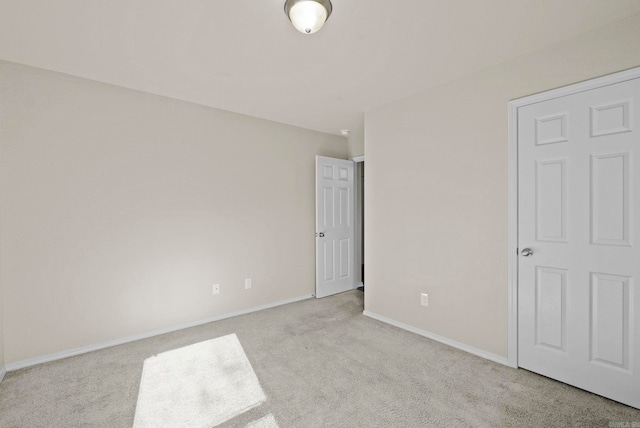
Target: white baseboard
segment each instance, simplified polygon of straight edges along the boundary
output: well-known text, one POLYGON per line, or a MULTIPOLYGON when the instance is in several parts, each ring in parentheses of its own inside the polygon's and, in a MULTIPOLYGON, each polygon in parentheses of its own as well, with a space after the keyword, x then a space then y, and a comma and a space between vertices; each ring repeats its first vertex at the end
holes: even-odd
POLYGON ((205 319, 164 328, 122 338, 50 354, 6 364, 5 371, 12 371, 36 365, 61 359, 86 353, 106 348, 136 341, 176 331, 201 325, 263 310, 308 299, 314 296, 309 294, 276 302, 221 315, 205 319))
POLYGON ((3 367, 0 367, 0 381, 1 383, 3 379, 7 372, 7 368, 5 366, 1 366, 3 367))
POLYGON ((436 341, 472 354, 492 361, 504 365, 511 366, 507 358, 502 356, 485 351, 445 337, 423 330, 417 328, 389 318, 364 310, 363 315, 408 331, 436 341))

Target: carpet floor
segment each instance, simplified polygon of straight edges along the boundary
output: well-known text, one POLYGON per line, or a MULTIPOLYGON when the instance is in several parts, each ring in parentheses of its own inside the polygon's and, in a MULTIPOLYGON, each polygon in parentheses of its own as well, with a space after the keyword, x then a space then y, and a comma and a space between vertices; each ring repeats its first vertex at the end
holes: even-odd
POLYGON ((267 400, 218 425, 227 427, 423 427, 640 427, 640 411, 524 370, 511 369, 363 316, 363 294, 357 290, 322 299, 311 299, 28 368, 8 373, 0 386, 0 427, 129 427, 133 426, 144 361, 149 357, 235 333, 267 400))

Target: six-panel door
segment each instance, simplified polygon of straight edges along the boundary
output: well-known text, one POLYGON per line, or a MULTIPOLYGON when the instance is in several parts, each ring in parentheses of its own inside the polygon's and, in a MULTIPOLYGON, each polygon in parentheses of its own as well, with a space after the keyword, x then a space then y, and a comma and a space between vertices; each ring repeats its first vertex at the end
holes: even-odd
POLYGON ((633 406, 640 408, 640 294, 637 283, 640 276, 640 184, 637 166, 640 161, 640 78, 518 108, 519 250, 532 249, 532 254, 526 258, 521 252, 518 259, 518 365, 525 368, 633 406))
POLYGON ((316 156, 316 297, 323 297, 352 289, 354 285, 355 276, 354 265, 355 216, 354 209, 355 201, 354 197, 355 181, 354 162, 345 160, 316 156))

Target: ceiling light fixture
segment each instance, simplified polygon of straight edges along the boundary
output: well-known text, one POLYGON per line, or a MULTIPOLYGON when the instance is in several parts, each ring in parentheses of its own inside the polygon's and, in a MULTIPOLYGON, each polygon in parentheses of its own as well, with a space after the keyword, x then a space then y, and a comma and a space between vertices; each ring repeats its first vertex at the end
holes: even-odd
POLYGON ((324 24, 331 14, 332 10, 332 5, 330 0, 286 0, 284 6, 285 12, 296 29, 301 32, 307 34, 311 34, 316 32, 321 29, 324 24))

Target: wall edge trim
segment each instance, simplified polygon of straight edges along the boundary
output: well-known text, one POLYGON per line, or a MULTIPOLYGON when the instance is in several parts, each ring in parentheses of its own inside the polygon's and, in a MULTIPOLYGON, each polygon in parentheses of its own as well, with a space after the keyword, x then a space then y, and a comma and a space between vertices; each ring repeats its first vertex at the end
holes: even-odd
POLYGON ((365 310, 362 314, 368 317, 419 335, 455 348, 488 360, 511 367, 507 358, 460 342, 417 328, 381 315, 365 310))
POLYGON ((233 312, 215 316, 200 320, 176 325, 159 329, 152 330, 147 332, 76 348, 9 363, 3 369, 7 372, 13 371, 33 366, 95 351, 136 341, 153 337, 209 323, 252 313, 312 298, 313 294, 306 294, 304 295, 233 312))

